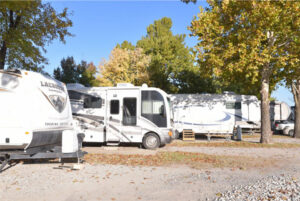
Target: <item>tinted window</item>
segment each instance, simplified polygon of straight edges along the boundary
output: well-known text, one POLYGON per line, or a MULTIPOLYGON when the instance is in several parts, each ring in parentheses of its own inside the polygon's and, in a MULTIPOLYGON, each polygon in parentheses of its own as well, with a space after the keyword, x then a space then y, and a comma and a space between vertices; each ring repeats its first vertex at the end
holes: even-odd
POLYGON ((86 96, 84 100, 84 108, 101 108, 102 104, 102 99, 99 97, 90 96, 86 96))
POLYGON ((227 102, 226 105, 226 109, 241 109, 241 102, 227 102))
POLYGON ((113 114, 119 114, 119 100, 111 100, 110 103, 110 113, 113 114))
POLYGON ((70 100, 84 100, 84 94, 76 91, 70 90, 68 90, 68 92, 70 100))
POLYGON ((167 126, 166 113, 165 109, 165 105, 163 97, 159 92, 155 91, 142 91, 142 116, 149 120, 155 124, 159 127, 165 127, 167 126))
POLYGON ((137 101, 136 98, 124 98, 123 101, 123 125, 136 125, 136 118, 137 120, 136 113, 137 113, 136 110, 137 101))
POLYGON ((68 92, 70 100, 75 101, 82 101, 84 103, 83 106, 85 108, 101 108, 102 104, 102 99, 99 97, 97 97, 92 95, 79 92, 71 90, 68 91, 68 92))

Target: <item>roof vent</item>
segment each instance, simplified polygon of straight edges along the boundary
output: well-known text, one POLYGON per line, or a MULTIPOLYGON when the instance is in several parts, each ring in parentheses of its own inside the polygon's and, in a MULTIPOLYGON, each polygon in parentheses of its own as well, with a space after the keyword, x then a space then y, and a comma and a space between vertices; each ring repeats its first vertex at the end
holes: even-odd
POLYGON ((117 87, 134 87, 134 85, 130 83, 117 83, 117 87))
POLYGON ((224 91, 223 94, 234 95, 235 95, 235 92, 231 91, 224 91))
POLYGON ((145 83, 143 84, 142 85, 143 88, 147 88, 149 86, 145 83))

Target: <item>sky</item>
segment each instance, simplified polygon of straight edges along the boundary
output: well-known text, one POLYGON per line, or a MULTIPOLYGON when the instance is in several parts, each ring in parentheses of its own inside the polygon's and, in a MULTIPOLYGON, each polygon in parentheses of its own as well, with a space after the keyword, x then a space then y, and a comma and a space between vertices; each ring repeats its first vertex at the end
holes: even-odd
MULTIPOLYGON (((45 69, 49 74, 53 74, 53 70, 59 66, 62 59, 72 55, 78 64, 82 59, 88 62, 93 62, 97 67, 101 61, 109 58, 110 53, 117 43, 121 43, 126 40, 134 44, 144 36, 146 35, 146 28, 156 20, 166 17, 171 18, 173 23, 172 30, 173 34, 186 34, 187 36, 185 41, 187 46, 192 47, 196 45, 198 39, 189 36, 190 33, 187 28, 193 19, 199 12, 199 6, 206 7, 207 5, 206 1, 199 0, 196 4, 191 3, 187 4, 175 0, 163 1, 155 0, 149 1, 127 0, 115 0, 105 1, 101 0, 83 1, 64 1, 58 0, 54 1, 49 1, 54 8, 59 12, 67 7, 73 14, 69 17, 73 22, 73 26, 68 30, 75 36, 66 38, 66 43, 64 44, 55 39, 46 49, 45 56, 48 58, 49 62, 45 69)), ((290 105, 294 105, 292 95, 285 87, 280 87, 271 95, 278 100, 287 102, 290 105)))

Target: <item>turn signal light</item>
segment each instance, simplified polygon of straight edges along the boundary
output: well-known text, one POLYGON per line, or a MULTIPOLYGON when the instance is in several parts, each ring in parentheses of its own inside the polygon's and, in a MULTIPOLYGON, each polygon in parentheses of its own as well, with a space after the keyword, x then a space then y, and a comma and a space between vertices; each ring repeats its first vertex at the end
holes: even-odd
POLYGON ((168 133, 169 136, 172 137, 172 132, 171 129, 168 133))
POLYGON ((26 135, 30 134, 30 132, 25 132, 26 135))

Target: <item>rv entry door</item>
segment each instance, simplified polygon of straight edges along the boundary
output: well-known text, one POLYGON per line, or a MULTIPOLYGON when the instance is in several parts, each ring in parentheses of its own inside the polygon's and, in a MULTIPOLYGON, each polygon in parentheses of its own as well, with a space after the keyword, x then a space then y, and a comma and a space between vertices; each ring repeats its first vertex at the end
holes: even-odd
POLYGON ((109 115, 107 129, 107 141, 119 140, 121 142, 141 142, 142 138, 141 132, 141 128, 138 124, 138 120, 137 116, 141 108, 137 106, 140 104, 140 93, 138 89, 115 89, 113 90, 108 90, 107 94, 109 105, 109 111, 107 112, 109 115))

